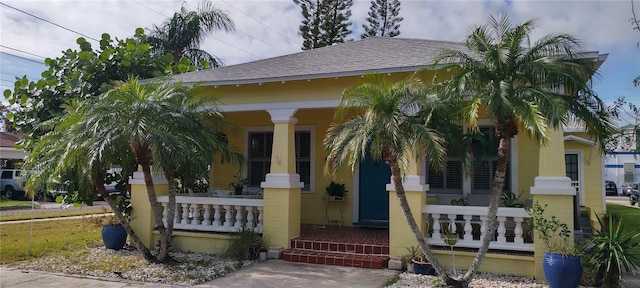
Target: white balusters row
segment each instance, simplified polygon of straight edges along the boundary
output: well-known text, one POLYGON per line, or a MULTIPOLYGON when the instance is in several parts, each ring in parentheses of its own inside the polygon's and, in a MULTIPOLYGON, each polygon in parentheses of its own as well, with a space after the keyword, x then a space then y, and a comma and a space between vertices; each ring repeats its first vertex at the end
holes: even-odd
MULTIPOLYGON (((445 231, 458 234, 460 239, 455 247, 479 248, 488 220, 487 215, 488 207, 470 206, 432 205, 425 205, 422 212, 426 214, 428 220, 427 225, 429 232, 428 243, 432 245, 446 245, 443 239, 443 235, 445 231), (455 222, 455 226, 450 224, 455 222)), ((524 208, 498 207, 497 217, 498 225, 497 230, 489 247, 491 249, 525 251, 534 251, 534 247, 530 235, 530 229, 526 223, 526 219, 530 218, 524 208)))
MULTIPOLYGON (((205 197, 176 196, 175 214, 173 219, 174 229, 215 232, 235 232, 239 230, 243 227, 254 229, 257 233, 262 233, 263 229, 263 199, 257 199, 229 198, 205 197)), ((159 196, 158 201, 163 205, 163 220, 166 226, 168 222, 168 196, 159 196)))

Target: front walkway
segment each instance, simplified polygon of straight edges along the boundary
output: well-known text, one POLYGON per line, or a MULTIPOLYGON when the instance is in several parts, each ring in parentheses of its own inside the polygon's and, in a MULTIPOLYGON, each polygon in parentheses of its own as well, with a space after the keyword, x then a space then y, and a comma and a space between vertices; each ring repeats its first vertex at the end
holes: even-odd
MULTIPOLYGON (((321 288, 328 287, 383 287, 387 280, 400 272, 388 270, 363 269, 358 268, 286 262, 281 260, 268 260, 268 261, 252 265, 226 275, 220 278, 209 281, 194 287, 308 287, 321 288)), ((146 287, 172 287, 167 285, 100 278, 87 278, 82 276, 36 271, 29 271, 0 267, 0 287, 12 288, 23 287, 72 287, 95 288, 146 287)))
POLYGON ((383 287, 387 280, 399 273, 399 271, 388 270, 384 269, 366 269, 351 267, 298 263, 279 260, 269 260, 265 262, 258 263, 226 275, 224 277, 212 280, 195 287, 262 287, 266 288, 287 287, 312 287, 316 288, 331 287, 383 287))

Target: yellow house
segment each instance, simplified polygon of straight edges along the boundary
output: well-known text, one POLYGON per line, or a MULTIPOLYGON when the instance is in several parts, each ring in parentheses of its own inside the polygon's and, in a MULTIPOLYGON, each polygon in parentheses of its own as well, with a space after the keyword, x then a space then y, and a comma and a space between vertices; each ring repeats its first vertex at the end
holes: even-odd
MULTIPOLYGON (((245 226, 262 233, 272 247, 283 247, 285 260, 369 268, 396 267, 409 246, 417 246, 396 200, 387 165, 367 159, 354 172, 344 171, 334 180, 323 175, 325 151, 322 143, 343 90, 347 87, 356 85, 365 73, 380 73, 399 80, 419 69, 428 68, 436 52, 443 48, 464 49, 462 43, 418 39, 378 38, 376 37, 253 62, 177 75, 173 80, 200 84, 199 93, 217 95, 221 100, 220 110, 239 127, 238 135, 228 134, 229 141, 245 153, 248 162, 244 169, 228 165, 213 165, 210 194, 177 197, 178 207, 173 247, 190 251, 219 252, 229 238, 229 233, 245 226), (227 189, 238 172, 248 180, 250 195, 231 196, 227 189), (348 191, 343 198, 328 197, 324 189, 332 181, 345 184, 348 191)), ((564 220, 580 232, 580 212, 593 224, 596 215, 604 212, 602 157, 594 144, 578 126, 553 133, 551 144, 543 149, 522 134, 513 139, 505 191, 514 194, 523 202, 538 201, 549 204, 548 211, 564 220)), ((444 173, 431 170, 426 159, 414 164, 404 183, 412 211, 425 235, 443 264, 450 265, 449 247, 441 239, 441 219, 453 221, 461 240, 455 245, 457 267, 464 267, 469 264, 480 244, 480 228, 484 223, 495 161, 489 159, 471 175, 464 175, 455 156, 450 156, 444 173), (451 206, 451 200, 466 199, 468 206, 451 206)), ((527 215, 523 208, 501 207, 498 214, 499 227, 490 248, 497 253, 489 253, 480 268, 484 271, 542 277, 540 260, 545 249, 534 240, 526 222, 527 215)), ((131 181, 133 186, 134 226, 148 245, 154 238, 144 193, 137 193, 135 189, 143 189, 141 176, 135 176, 131 181)), ((594 51, 586 56, 599 66, 607 57, 594 51)), ((481 119, 483 129, 491 130, 491 123, 481 119)), ((423 79, 431 79, 432 71, 425 70, 423 79)), ((162 179, 157 179, 156 185, 163 185, 162 179)))

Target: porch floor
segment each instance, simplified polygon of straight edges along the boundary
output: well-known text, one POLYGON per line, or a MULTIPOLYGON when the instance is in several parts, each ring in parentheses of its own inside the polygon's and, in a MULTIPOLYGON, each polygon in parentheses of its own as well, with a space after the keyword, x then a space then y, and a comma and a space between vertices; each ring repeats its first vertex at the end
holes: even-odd
POLYGON ((344 227, 328 226, 314 225, 301 225, 300 237, 296 239, 303 240, 311 240, 331 242, 335 242, 354 243, 374 245, 387 246, 389 245, 389 229, 383 228, 344 227))

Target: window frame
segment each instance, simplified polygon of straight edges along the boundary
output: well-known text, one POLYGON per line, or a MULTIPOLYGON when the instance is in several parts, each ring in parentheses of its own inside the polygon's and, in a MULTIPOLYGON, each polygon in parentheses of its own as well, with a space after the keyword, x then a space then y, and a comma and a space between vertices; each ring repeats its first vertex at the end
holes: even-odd
MULTIPOLYGON (((309 190, 303 190, 305 189, 304 185, 301 189, 301 193, 315 193, 315 143, 315 125, 295 125, 294 132, 306 132, 310 133, 309 142, 309 160, 310 165, 309 186, 309 190)), ((244 149, 244 154, 247 158, 247 162, 250 162, 249 155, 249 137, 251 133, 266 133, 270 132, 273 133, 275 127, 271 126, 245 126, 244 149)), ((248 177, 248 166, 243 172, 243 177, 248 177)), ((300 160, 296 158, 296 167, 300 160)), ((295 134, 294 137, 295 140, 295 134)))
MULTIPOLYGON (((518 151, 518 135, 511 139, 510 151, 508 167, 508 179, 503 191, 509 191, 518 196, 518 191, 516 191, 518 187, 517 179, 518 171, 517 167, 518 163, 517 157, 518 151)), ((442 194, 443 195, 462 194, 463 196, 472 195, 488 195, 485 193, 474 193, 473 182, 473 175, 469 175, 462 172, 462 177, 461 175, 462 182, 461 184, 462 188, 457 190, 452 189, 446 190, 439 188, 434 189, 429 186, 429 194, 434 195, 442 194)), ((429 184, 429 159, 423 156, 421 176, 425 177, 426 184, 429 184)), ((478 128, 493 128, 494 126, 489 119, 478 119, 478 128)), ((455 156, 451 156, 447 155, 447 161, 452 161, 459 160, 459 157, 455 156)), ((495 161, 496 159, 491 158, 487 161, 495 161)), ((477 191, 486 191, 484 190, 474 190, 477 191)), ((493 178, 488 181, 492 182, 493 178)))

